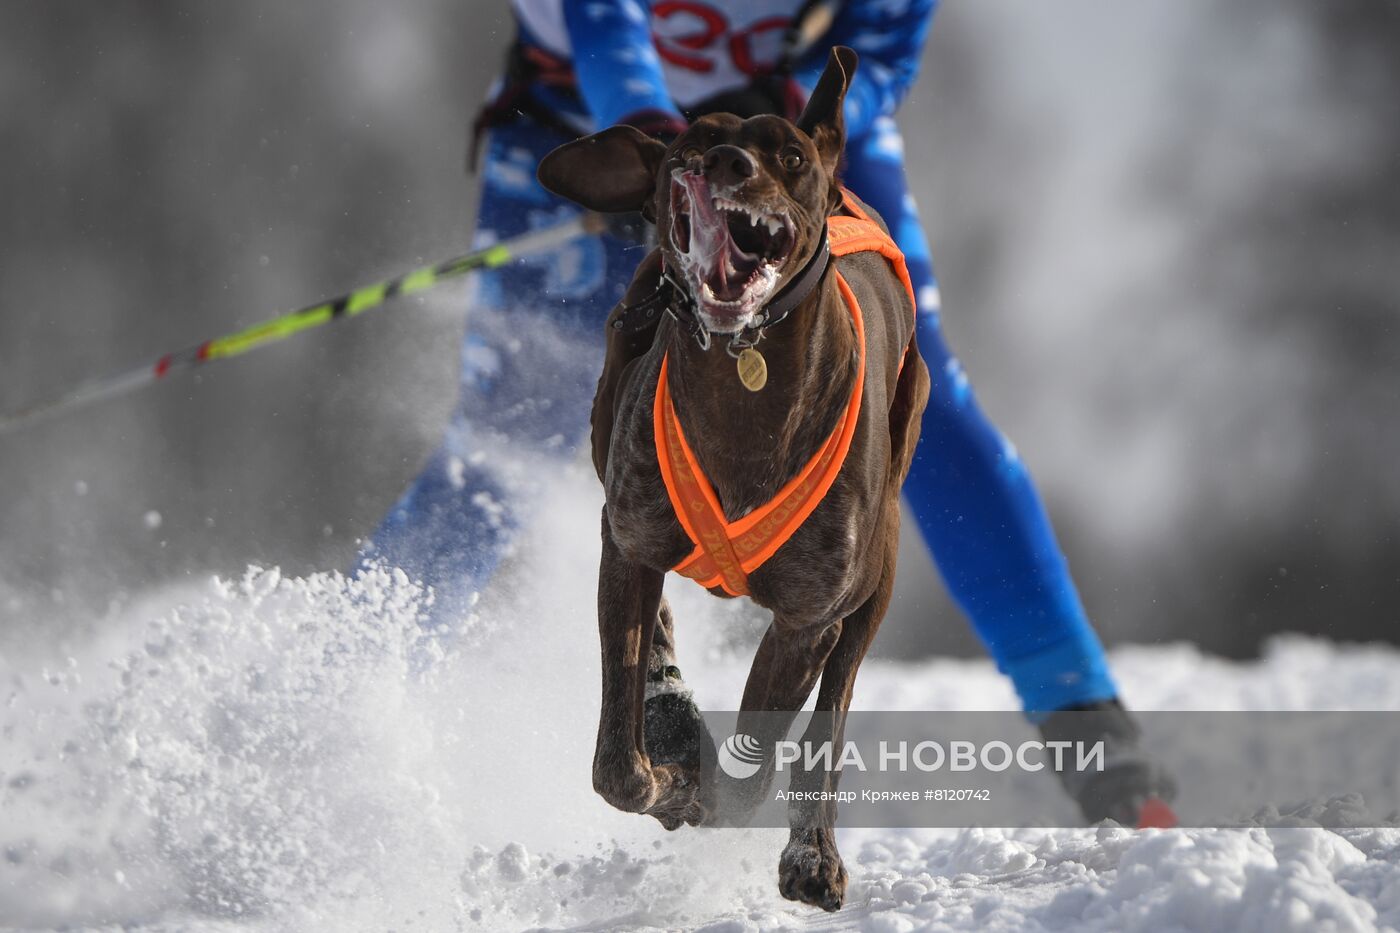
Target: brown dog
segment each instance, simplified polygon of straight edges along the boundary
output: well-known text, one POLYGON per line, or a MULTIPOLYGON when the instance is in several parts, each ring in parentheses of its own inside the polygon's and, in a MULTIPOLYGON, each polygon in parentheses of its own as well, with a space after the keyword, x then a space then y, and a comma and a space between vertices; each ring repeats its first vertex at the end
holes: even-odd
MULTIPOLYGON (((668 147, 626 126, 614 127, 551 152, 538 169, 544 186, 595 211, 641 211, 656 222, 661 247, 642 262, 626 298, 609 319, 607 357, 593 408, 593 457, 606 493, 598 600, 604 689, 592 780, 597 791, 619 810, 652 814, 668 828, 733 818, 718 812, 714 754, 667 756, 657 750, 675 736, 653 736, 648 688, 675 671, 670 612, 662 596, 664 573, 677 567, 721 595, 745 593, 774 616, 756 654, 741 703, 743 712, 784 712, 789 725, 821 679, 812 728, 839 744, 856 671, 886 610, 894 581, 899 522, 899 493, 912 457, 930 381, 913 339, 913 309, 901 258, 868 251, 841 254, 837 230, 862 229, 847 216, 863 209, 845 198, 835 176, 844 141, 843 100, 857 61, 854 51, 838 47, 798 124, 773 116, 706 115, 668 147), (743 550, 776 543, 754 525, 755 539, 703 544, 714 531, 766 513, 765 524, 785 531, 775 551, 756 564, 743 550), (830 467, 826 494, 802 498, 805 470, 830 467), (696 474, 706 477, 716 519, 707 527, 696 474), (822 450, 846 444, 838 473, 822 450)), ((790 807, 791 837, 779 861, 783 895, 835 911, 845 898, 846 874, 835 845, 833 803, 790 807)), ((834 791, 836 774, 797 775, 792 781, 834 791)))

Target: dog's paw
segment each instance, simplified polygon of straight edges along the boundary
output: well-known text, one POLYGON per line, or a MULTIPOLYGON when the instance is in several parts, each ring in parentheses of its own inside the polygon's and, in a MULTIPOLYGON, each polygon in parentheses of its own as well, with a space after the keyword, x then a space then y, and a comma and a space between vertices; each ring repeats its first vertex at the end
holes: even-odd
POLYGON ((644 745, 648 758, 654 764, 677 764, 699 774, 712 773, 716 766, 715 743, 689 689, 680 681, 678 673, 676 677, 658 684, 648 684, 649 695, 644 704, 644 745))
POLYGON ((708 818, 712 807, 707 804, 697 773, 670 763, 652 766, 660 792, 655 802, 645 811, 657 819, 666 830, 674 830, 683 825, 698 826, 708 818))
POLYGON ((698 775, 676 764, 658 764, 648 768, 638 768, 621 774, 595 770, 594 790, 614 807, 625 812, 642 813, 654 816, 668 829, 674 829, 683 824, 698 825, 707 817, 711 808, 705 802, 698 775))
POLYGON ((639 813, 648 812, 663 794, 665 786, 657 780, 656 769, 647 770, 643 766, 624 770, 602 769, 595 767, 593 781, 595 792, 616 809, 626 812, 639 813))
POLYGON ((783 897, 815 906, 830 912, 838 911, 843 906, 847 883, 847 873, 835 844, 834 832, 827 830, 808 830, 795 834, 782 853, 779 868, 779 889, 783 897))
POLYGON ((668 814, 658 813, 651 813, 666 831, 673 831, 679 828, 686 823, 680 817, 668 814))

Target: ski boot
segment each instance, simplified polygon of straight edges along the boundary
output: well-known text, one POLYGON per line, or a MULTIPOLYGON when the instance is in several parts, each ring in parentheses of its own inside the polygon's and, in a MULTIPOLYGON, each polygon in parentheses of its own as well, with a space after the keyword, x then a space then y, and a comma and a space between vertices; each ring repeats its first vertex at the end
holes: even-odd
POLYGON ((1119 701, 1114 699, 1056 711, 1039 726, 1044 741, 1067 741, 1088 744, 1104 742, 1104 766, 1102 771, 1060 770, 1057 774, 1069 795, 1077 802, 1086 820, 1091 824, 1111 819, 1125 826, 1140 828, 1173 828, 1178 821, 1170 803, 1176 796, 1176 783, 1140 745, 1141 733, 1138 725, 1119 701))

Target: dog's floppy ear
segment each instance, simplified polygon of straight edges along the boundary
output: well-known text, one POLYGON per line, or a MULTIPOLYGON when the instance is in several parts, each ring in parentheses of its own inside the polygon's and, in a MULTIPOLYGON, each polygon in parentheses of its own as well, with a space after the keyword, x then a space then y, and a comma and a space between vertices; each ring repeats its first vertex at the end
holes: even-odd
POLYGON ((547 189, 594 211, 607 212, 638 211, 649 205, 656 189, 658 171, 667 148, 664 144, 627 125, 618 125, 554 149, 541 162, 537 171, 538 180, 547 189))
POLYGON ((836 46, 831 49, 824 71, 806 106, 797 121, 797 126, 813 140, 829 172, 835 173, 845 141, 843 106, 847 90, 857 68, 858 58, 856 52, 846 46, 836 46))

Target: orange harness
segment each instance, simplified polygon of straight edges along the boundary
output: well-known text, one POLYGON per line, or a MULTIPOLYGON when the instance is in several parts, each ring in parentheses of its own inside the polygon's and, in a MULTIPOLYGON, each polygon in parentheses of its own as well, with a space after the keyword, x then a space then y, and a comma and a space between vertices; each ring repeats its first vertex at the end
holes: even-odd
MULTIPOLYGON (((685 438, 669 391, 667 361, 663 357, 654 404, 654 437, 659 466, 673 510, 696 549, 673 569, 708 588, 720 587, 731 596, 748 595, 748 575, 770 558, 798 529, 824 498, 845 463, 859 418, 866 366, 864 323, 859 301, 838 268, 834 268, 838 288, 852 317, 859 351, 857 378, 848 404, 827 440, 801 470, 771 500, 734 522, 727 522, 716 495, 685 438)), ((903 254, 888 235, 847 196, 846 208, 856 216, 831 216, 827 224, 831 255, 839 257, 861 252, 877 252, 889 261, 914 302, 913 291, 903 254)))

